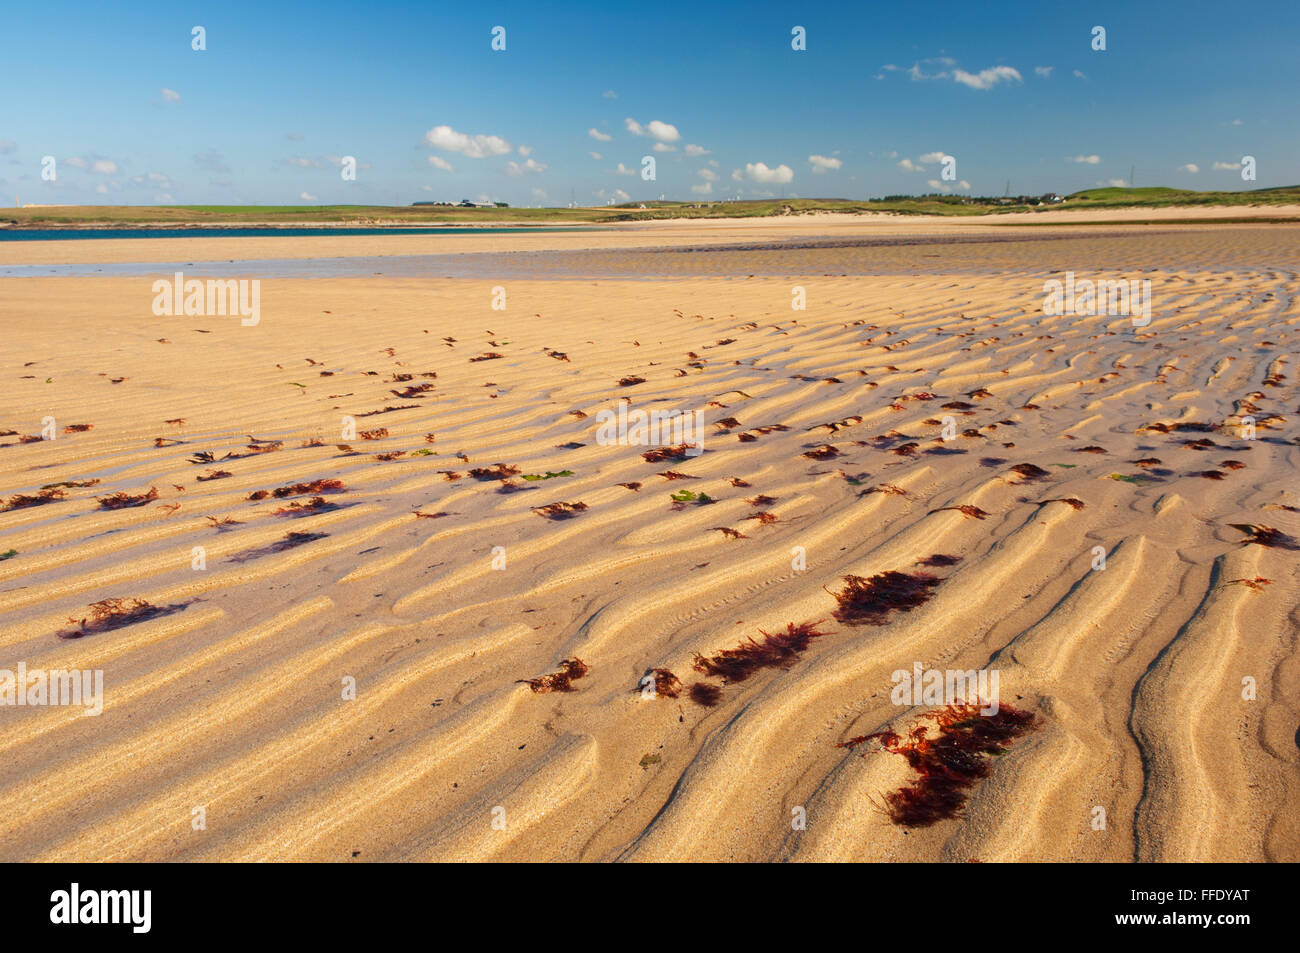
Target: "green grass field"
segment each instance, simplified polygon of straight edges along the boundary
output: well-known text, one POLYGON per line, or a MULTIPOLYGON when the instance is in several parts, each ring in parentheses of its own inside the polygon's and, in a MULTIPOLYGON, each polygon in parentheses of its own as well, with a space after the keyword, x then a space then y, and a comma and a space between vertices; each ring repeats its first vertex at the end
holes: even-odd
POLYGON ((436 225, 507 224, 532 225, 594 224, 671 219, 747 218, 825 211, 843 213, 884 212, 909 215, 974 216, 1065 209, 1161 208, 1175 206, 1256 206, 1300 204, 1300 186, 1237 192, 1200 192, 1159 187, 1091 189, 1069 195, 1062 204, 1040 205, 996 198, 946 195, 907 196, 868 200, 820 199, 775 199, 707 203, 660 201, 613 206, 582 208, 466 208, 435 206, 74 206, 0 210, 0 223, 20 227, 239 225, 253 223, 341 225, 436 225))

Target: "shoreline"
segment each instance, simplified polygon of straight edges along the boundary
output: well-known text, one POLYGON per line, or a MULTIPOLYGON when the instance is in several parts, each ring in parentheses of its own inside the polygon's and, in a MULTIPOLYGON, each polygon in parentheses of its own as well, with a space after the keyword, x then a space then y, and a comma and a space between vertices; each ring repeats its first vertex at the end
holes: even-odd
MULTIPOLYGON (((1188 204, 1162 206, 1138 205, 1082 207, 1051 206, 1028 210, 1019 206, 1005 211, 993 206, 973 213, 947 214, 918 210, 797 210, 745 216, 677 216, 619 220, 603 219, 538 221, 530 217, 493 219, 489 221, 384 219, 326 220, 300 220, 182 221, 166 220, 125 222, 111 219, 59 222, 0 220, 0 232, 113 230, 117 231, 154 230, 181 232, 197 229, 253 229, 286 230, 306 228, 333 229, 366 228, 391 230, 395 233, 430 228, 464 230, 517 228, 530 230, 607 228, 612 229, 676 226, 728 226, 806 221, 927 222, 986 224, 1098 224, 1110 222, 1177 221, 1196 223, 1229 219, 1252 220, 1300 220, 1300 205, 1260 203, 1188 204), (1086 222, 1068 221, 1083 214, 1091 216, 1086 222)), ((593 208, 556 210, 561 212, 632 214, 641 210, 593 208)))

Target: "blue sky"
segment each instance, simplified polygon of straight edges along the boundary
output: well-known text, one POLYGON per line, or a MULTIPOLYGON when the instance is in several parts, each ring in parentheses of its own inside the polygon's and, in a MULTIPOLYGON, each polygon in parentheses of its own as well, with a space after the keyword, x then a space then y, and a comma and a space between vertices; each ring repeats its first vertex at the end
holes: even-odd
POLYGON ((1136 184, 1237 190, 1300 183, 1300 2, 1153 2, 695 3, 154 3, 116 5, 80 3, 10 4, 0 16, 7 47, 0 101, 0 200, 67 204, 387 204, 468 198, 528 205, 602 204, 614 200, 787 196, 855 198, 936 191, 985 194, 1066 192, 1136 176, 1136 184), (1245 154, 1256 157, 1258 180, 1245 183, 1235 165, 1245 154), (56 181, 41 181, 44 156, 56 158, 56 181), (191 50, 191 30, 204 26, 207 50, 191 50), (955 178, 941 179, 941 154, 956 159, 955 178), (795 25, 806 29, 806 51, 790 48, 795 25), (1097 24, 1106 28, 1106 51, 1090 48, 1097 24), (356 179, 344 181, 339 162, 355 156, 356 179), (494 26, 506 28, 504 52, 491 50, 494 26), (654 182, 639 174, 646 155, 656 159, 654 182))

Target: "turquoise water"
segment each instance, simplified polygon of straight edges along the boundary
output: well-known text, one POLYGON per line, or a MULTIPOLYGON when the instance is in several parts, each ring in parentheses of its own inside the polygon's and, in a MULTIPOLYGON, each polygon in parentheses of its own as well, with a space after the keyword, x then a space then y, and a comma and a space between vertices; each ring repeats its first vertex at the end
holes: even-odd
POLYGON ((515 234, 543 232, 598 231, 593 227, 568 226, 554 227, 533 226, 485 227, 476 226, 356 227, 271 227, 252 227, 119 228, 87 228, 37 229, 0 228, 0 241, 32 241, 106 239, 134 239, 288 237, 340 236, 427 235, 515 234))

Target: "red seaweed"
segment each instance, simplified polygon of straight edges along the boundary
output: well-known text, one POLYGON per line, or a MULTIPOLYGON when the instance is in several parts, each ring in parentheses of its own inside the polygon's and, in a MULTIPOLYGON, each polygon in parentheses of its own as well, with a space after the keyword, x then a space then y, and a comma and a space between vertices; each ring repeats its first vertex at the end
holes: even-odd
POLYGON ((693 656, 692 668, 708 676, 719 677, 730 684, 744 681, 757 671, 766 668, 788 669, 808 647, 814 638, 832 634, 816 630, 823 620, 798 624, 787 623, 787 631, 772 634, 759 630, 764 639, 761 643, 751 638, 732 649, 725 649, 710 658, 697 653, 693 656))
POLYGON ((893 824, 909 827, 922 827, 962 815, 968 791, 991 773, 993 757, 1005 754, 1014 740, 1037 727, 1035 714, 1002 704, 994 715, 981 715, 979 704, 949 706, 931 711, 925 716, 939 732, 931 738, 924 724, 913 730, 905 741, 892 731, 857 737, 836 746, 850 748, 871 739, 881 740, 884 751, 904 756, 918 777, 906 785, 884 796, 887 812, 893 824))
POLYGON ((527 684, 534 693, 561 692, 571 692, 577 690, 571 685, 572 681, 584 677, 588 672, 588 666, 579 659, 575 658, 562 660, 560 670, 534 679, 522 679, 515 682, 527 684))
POLYGON ((931 590, 939 585, 941 579, 929 573, 905 573, 891 570, 866 578, 855 575, 843 576, 846 586, 840 593, 832 593, 839 604, 832 617, 847 625, 883 625, 887 623, 890 613, 896 611, 908 611, 925 603, 933 594, 931 590))

